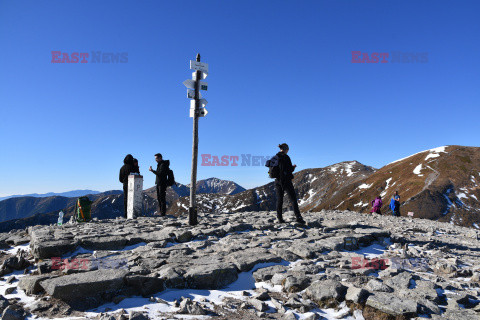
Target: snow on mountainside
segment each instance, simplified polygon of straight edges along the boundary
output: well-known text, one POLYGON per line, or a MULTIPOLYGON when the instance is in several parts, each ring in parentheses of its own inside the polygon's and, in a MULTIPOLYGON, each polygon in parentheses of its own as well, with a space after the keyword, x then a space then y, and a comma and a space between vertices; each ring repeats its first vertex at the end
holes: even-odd
POLYGON ((209 193, 228 194, 232 195, 246 190, 246 189, 232 181, 222 180, 214 177, 198 181, 196 188, 197 193, 209 193))
MULTIPOLYGON (((294 174, 294 178, 293 183, 298 195, 300 210, 305 211, 330 197, 346 186, 372 174, 375 170, 356 161, 349 161, 340 163, 323 168, 306 169, 294 174)), ((222 195, 218 194, 204 195, 198 195, 199 211, 239 212, 248 211, 271 210, 276 210, 276 195, 273 181, 266 185, 251 189, 232 195, 222 195)), ((177 199, 173 204, 169 210, 170 214, 180 215, 188 212, 188 197, 177 199)), ((287 196, 284 197, 284 207, 289 208, 291 204, 287 196)))
POLYGON ((389 203, 392 195, 397 189, 401 196, 401 213, 406 216, 408 212, 413 212, 415 217, 427 218, 442 221, 448 221, 454 224, 478 228, 480 224, 480 205, 478 201, 480 197, 480 148, 476 147, 450 146, 445 146, 420 152, 408 157, 392 162, 356 184, 352 184, 342 192, 313 208, 315 210, 332 208, 356 210, 362 212, 370 211, 370 202, 378 195, 382 196, 384 205, 382 211, 389 213, 389 203))

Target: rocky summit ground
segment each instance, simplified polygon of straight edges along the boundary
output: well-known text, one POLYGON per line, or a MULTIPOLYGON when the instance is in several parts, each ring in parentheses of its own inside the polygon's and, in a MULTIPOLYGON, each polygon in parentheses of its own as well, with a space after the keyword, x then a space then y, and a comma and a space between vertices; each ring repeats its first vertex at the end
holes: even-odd
MULTIPOLYGON (((105 220, 82 224, 68 224, 61 226, 41 226, 0 234, 0 309, 3 319, 47 319, 58 318, 81 319, 276 319, 401 319, 422 318, 467 320, 480 318, 480 243, 476 230, 428 220, 354 213, 349 211, 323 211, 305 213, 306 226, 293 223, 276 224, 274 212, 245 212, 230 214, 212 213, 201 217, 199 226, 189 227, 184 218, 150 218, 105 220)), ((285 215, 286 220, 294 220, 291 213, 285 215)))

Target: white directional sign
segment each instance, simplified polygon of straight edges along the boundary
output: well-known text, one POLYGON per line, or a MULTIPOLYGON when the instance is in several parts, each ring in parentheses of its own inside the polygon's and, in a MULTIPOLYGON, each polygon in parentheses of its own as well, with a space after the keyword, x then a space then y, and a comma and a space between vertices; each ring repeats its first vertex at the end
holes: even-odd
MULTIPOLYGON (((188 88, 194 90, 195 88, 195 81, 190 79, 188 79, 183 82, 183 84, 188 88)), ((206 82, 200 81, 200 90, 202 90, 207 91, 208 87, 208 83, 206 82)))
MULTIPOLYGON (((208 110, 207 112, 206 108, 200 108, 199 111, 199 117, 203 117, 207 115, 208 114, 208 110)), ((193 118, 194 116, 195 108, 190 108, 190 117, 193 118)))
POLYGON ((201 105, 200 107, 202 108, 206 106, 208 102, 206 99, 200 99, 199 101, 201 105))
POLYGON ((192 79, 188 79, 184 81, 183 84, 188 88, 194 90, 195 88, 195 81, 191 80, 192 79))
POLYGON ((208 73, 208 64, 206 63, 199 62, 192 60, 190 60, 190 69, 194 70, 198 70, 203 72, 208 73))
MULTIPOLYGON (((206 77, 208 76, 208 73, 203 72, 199 72, 201 73, 201 79, 199 80, 203 80, 207 78, 206 77)), ((196 71, 192 73, 192 78, 195 82, 197 80, 196 73, 196 71)))
MULTIPOLYGON (((191 99, 195 99, 195 91, 192 89, 187 89, 187 97, 191 99)), ((199 97, 201 100, 202 96, 201 93, 199 91, 199 97)))

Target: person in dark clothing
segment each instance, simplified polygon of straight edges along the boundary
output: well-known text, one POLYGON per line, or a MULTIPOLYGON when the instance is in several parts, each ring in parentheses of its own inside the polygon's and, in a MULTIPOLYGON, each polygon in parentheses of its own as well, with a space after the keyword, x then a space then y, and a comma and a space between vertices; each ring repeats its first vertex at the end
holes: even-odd
POLYGON ((157 170, 153 170, 151 166, 149 167, 149 171, 153 172, 156 176, 156 180, 155 182, 157 195, 158 205, 158 211, 162 217, 166 215, 166 199, 167 179, 169 170, 169 164, 170 164, 169 160, 163 160, 161 153, 155 154, 155 159, 157 163, 157 170))
POLYGON ((119 175, 119 181, 123 184, 124 198, 124 217, 127 218, 127 210, 128 188, 128 177, 130 174, 135 172, 134 163, 133 164, 134 157, 130 154, 129 154, 125 157, 124 161, 124 165, 121 167, 119 175))
POLYGON ((275 187, 277 200, 276 205, 278 222, 283 223, 285 222, 282 216, 282 211, 284 194, 286 191, 293 205, 294 212, 296 219, 297 223, 306 224, 302 217, 298 206, 297 199, 294 187, 292 182, 293 176, 293 172, 297 166, 292 164, 291 159, 287 154, 289 150, 288 144, 284 143, 279 145, 280 150, 281 151, 277 153, 279 170, 279 178, 275 178, 275 187))
POLYGON ((133 160, 134 169, 134 173, 136 173, 140 174, 138 161, 135 157, 133 160))

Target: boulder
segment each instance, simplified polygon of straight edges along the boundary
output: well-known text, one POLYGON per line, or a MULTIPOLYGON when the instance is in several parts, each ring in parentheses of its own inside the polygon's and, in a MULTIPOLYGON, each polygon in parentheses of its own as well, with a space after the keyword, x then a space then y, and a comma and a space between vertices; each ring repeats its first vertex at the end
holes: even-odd
POLYGON ((114 236, 88 237, 78 238, 79 244, 82 248, 93 250, 119 250, 124 248, 127 244, 128 240, 123 236, 118 236, 112 235, 114 236))
POLYGON ((362 288, 359 288, 352 286, 347 289, 346 297, 345 295, 345 300, 354 302, 355 303, 361 303, 365 302, 370 294, 370 292, 369 291, 362 288))
POLYGON ((84 299, 90 297, 97 297, 107 293, 113 293, 125 287, 124 279, 128 271, 124 270, 106 269, 74 274, 45 280, 41 281, 40 284, 48 294, 54 297, 67 302, 84 299))
POLYGON ((253 276, 256 282, 261 282, 271 280, 274 274, 279 273, 283 273, 287 271, 288 267, 281 265, 277 265, 273 266, 259 269, 253 273, 253 276))
POLYGON ((237 269, 233 265, 224 263, 213 263, 215 264, 200 265, 196 265, 192 266, 184 276, 186 280, 188 287, 194 289, 218 289, 222 288, 238 279, 237 269))
POLYGON ((125 279, 127 286, 134 288, 136 294, 144 296, 148 296, 153 294, 164 290, 165 288, 164 280, 160 278, 138 275, 131 275, 126 277, 125 279))
POLYGON ((394 295, 394 294, 382 292, 378 292, 373 295, 369 296, 366 302, 366 305, 371 307, 384 313, 392 316, 415 317, 417 313, 417 309, 418 305, 416 301, 405 299, 401 299, 394 295))
POLYGON ((38 259, 47 259, 53 257, 60 257, 65 254, 69 252, 74 250, 77 246, 77 242, 75 241, 66 239, 64 240, 58 239, 60 240, 53 240, 33 241, 30 245, 33 256, 38 259))
POLYGON ((25 315, 23 311, 15 309, 13 306, 9 306, 3 311, 1 320, 21 320, 25 319, 25 315))
POLYGON ((285 291, 291 293, 298 292, 303 290, 308 287, 310 283, 310 279, 307 277, 305 277, 287 276, 287 277, 283 282, 282 284, 285 291))
POLYGON ((22 277, 19 281, 18 288, 23 290, 28 295, 37 294, 43 291, 43 287, 40 284, 41 281, 54 277, 50 275, 37 275, 35 276, 28 276, 22 277))
POLYGON ((394 291, 394 289, 380 281, 380 280, 375 279, 371 279, 367 284, 365 287, 368 290, 378 292, 386 292, 390 293, 394 291))
POLYGON ((334 280, 325 280, 321 281, 315 282, 307 288, 305 292, 307 296, 312 300, 318 303, 325 301, 331 300, 335 300, 339 302, 343 301, 347 292, 347 287, 342 284, 338 281, 334 280))
POLYGON ((262 301, 258 299, 251 299, 248 301, 250 305, 251 305, 258 311, 263 312, 269 309, 265 302, 262 301))

